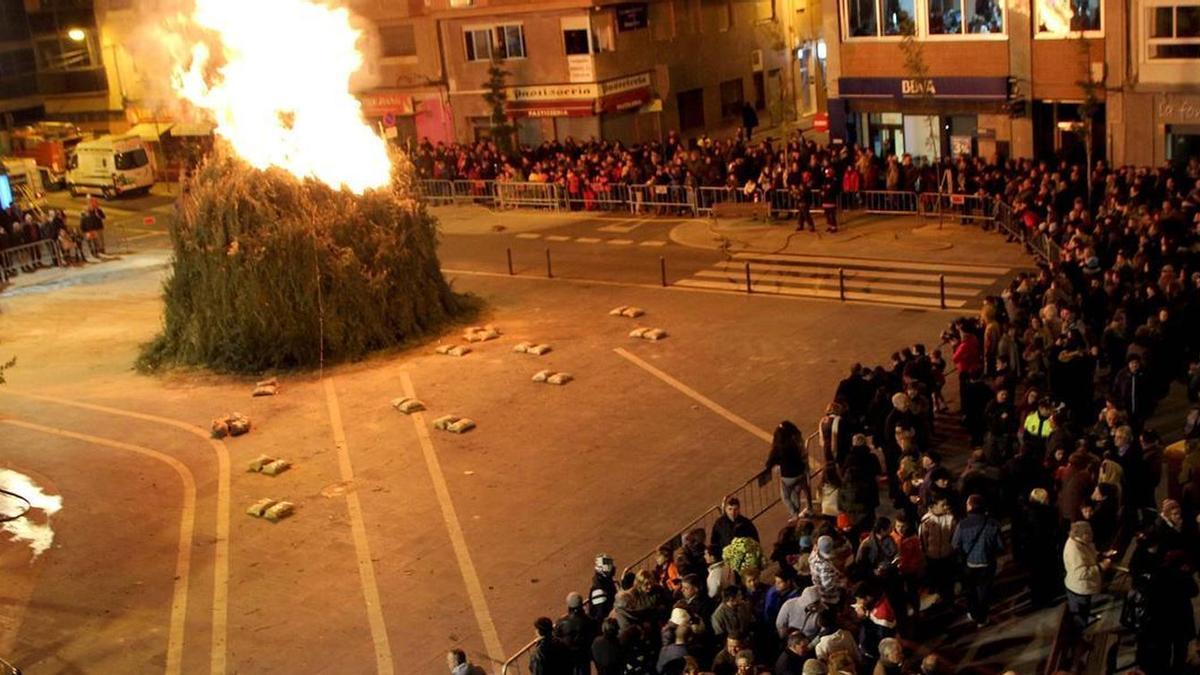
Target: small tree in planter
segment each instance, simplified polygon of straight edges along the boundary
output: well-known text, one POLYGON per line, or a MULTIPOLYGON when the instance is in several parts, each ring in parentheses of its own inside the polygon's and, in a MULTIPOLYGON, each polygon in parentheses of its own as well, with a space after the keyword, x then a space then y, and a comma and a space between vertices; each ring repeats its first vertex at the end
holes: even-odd
POLYGON ((490 128, 492 137, 500 150, 506 154, 513 151, 513 136, 515 129, 508 116, 506 108, 507 97, 506 92, 507 79, 510 73, 503 68, 499 60, 493 53, 488 70, 488 79, 483 85, 485 89, 483 97, 490 109, 490 128))

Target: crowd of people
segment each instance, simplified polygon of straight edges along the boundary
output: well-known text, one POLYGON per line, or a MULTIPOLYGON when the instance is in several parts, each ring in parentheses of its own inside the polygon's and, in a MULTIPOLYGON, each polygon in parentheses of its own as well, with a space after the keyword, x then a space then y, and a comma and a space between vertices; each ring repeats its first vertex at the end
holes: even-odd
POLYGON ((927 165, 892 156, 881 162, 868 149, 817 145, 795 138, 782 146, 702 139, 685 147, 673 133, 664 143, 629 147, 614 142, 548 143, 505 157, 491 145, 420 147, 416 165, 423 176, 560 181, 660 181, 708 184, 816 185, 816 189, 920 189, 938 184, 1007 203, 1030 234, 1042 234, 1060 245, 1035 273, 1019 273, 999 296, 989 297, 978 314, 953 321, 935 348, 914 344, 894 353, 885 366, 853 366, 817 424, 820 456, 809 457, 799 427, 788 420, 778 425, 765 469, 779 469, 781 497, 790 519, 772 541, 764 540, 733 497, 711 530, 695 529, 659 551, 653 567, 620 573, 611 556, 597 556, 590 592, 569 594, 561 619, 537 618, 531 673, 625 675, 704 673, 723 675, 949 672, 957 663, 921 647, 920 641, 961 623, 983 631, 995 620, 993 588, 1000 577, 1020 578, 1027 592, 1006 600, 1005 611, 1067 604, 1071 639, 1077 643, 1091 622, 1094 601, 1112 579, 1127 550, 1130 585, 1121 620, 1137 637, 1138 668, 1149 674, 1183 672, 1196 629, 1192 610, 1200 537, 1200 227, 1200 164, 1157 169, 961 157, 927 165), (1163 441, 1150 420, 1173 385, 1191 399, 1182 472, 1164 474, 1163 441), (970 443, 963 457, 943 457, 934 441, 946 424, 961 424, 970 443), (951 415, 943 391, 952 372, 959 408, 951 415))
POLYGON ((90 198, 88 204, 80 213, 78 228, 70 226, 65 211, 58 209, 23 208, 15 202, 6 209, 0 209, 0 263, 4 268, 5 275, 33 272, 42 267, 86 263, 90 257, 98 260, 105 253, 104 232, 106 215, 95 198, 90 198), (61 257, 54 256, 52 247, 29 245, 52 241, 57 244, 61 257))

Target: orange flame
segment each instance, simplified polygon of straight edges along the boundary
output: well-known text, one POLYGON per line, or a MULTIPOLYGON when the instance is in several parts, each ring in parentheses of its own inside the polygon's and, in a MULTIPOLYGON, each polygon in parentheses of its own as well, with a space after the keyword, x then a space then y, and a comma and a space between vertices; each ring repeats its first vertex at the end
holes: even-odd
POLYGON ((389 184, 391 167, 384 141, 365 123, 359 101, 349 92, 350 79, 363 65, 363 56, 357 46, 361 33, 353 27, 349 10, 309 0, 196 0, 194 10, 167 30, 176 46, 191 45, 175 52, 179 61, 171 78, 175 93, 212 116, 218 134, 229 141, 236 153, 256 168, 280 167, 301 178, 309 177, 358 193, 389 184), (193 40, 196 27, 210 34, 204 41, 193 40))

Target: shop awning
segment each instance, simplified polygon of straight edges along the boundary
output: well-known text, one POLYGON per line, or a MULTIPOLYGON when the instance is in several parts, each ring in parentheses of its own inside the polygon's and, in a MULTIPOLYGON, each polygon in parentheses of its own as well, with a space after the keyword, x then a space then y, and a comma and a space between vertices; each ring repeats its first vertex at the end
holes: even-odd
POLYGON ((652 95, 649 88, 640 88, 608 95, 600 99, 599 108, 606 113, 615 113, 637 109, 650 102, 652 95))
POLYGON ((170 134, 174 137, 204 137, 212 135, 216 125, 205 123, 175 123, 171 129, 170 134))
POLYGON ((573 100, 545 101, 524 101, 510 102, 506 104, 506 111, 514 117, 582 117, 591 116, 596 114, 594 99, 575 99, 573 100))
POLYGON ((149 123, 143 122, 132 127, 127 133, 133 135, 139 136, 143 141, 150 142, 159 142, 162 135, 166 134, 174 125, 168 122, 154 123, 149 123))

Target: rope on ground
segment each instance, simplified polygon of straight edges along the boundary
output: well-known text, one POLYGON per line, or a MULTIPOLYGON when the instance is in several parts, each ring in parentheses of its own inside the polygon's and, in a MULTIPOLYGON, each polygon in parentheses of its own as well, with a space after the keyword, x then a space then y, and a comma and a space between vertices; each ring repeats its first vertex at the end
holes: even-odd
POLYGON ((15 499, 24 502, 25 506, 17 515, 0 515, 0 522, 8 522, 16 520, 25 516, 33 507, 32 503, 26 498, 21 495, 4 489, 0 489, 0 495, 4 495, 15 499))

